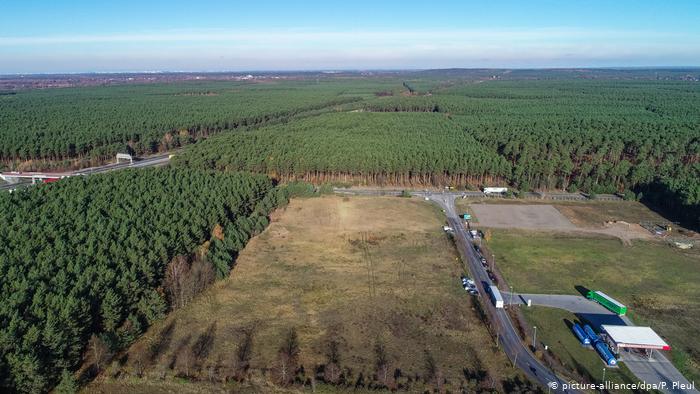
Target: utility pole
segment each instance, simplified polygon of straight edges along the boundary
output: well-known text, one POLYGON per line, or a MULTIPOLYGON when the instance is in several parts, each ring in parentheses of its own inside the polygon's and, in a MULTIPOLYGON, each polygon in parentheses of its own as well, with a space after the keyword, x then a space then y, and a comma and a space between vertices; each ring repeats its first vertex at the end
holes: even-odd
POLYGON ((602 378, 603 384, 603 388, 601 390, 602 393, 605 388, 605 377, 606 369, 607 368, 603 367, 603 380, 602 378))
POLYGON ((513 294, 513 286, 510 286, 510 295, 509 308, 512 304, 513 294))
POLYGON ((536 341, 537 327, 535 326, 533 326, 534 330, 533 340, 532 345, 534 350, 536 350, 536 341))

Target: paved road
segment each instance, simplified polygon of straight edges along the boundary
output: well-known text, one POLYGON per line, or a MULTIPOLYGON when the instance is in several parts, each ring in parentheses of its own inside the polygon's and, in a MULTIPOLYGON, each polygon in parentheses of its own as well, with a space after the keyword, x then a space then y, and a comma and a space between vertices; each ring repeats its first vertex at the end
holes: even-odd
MULTIPOLYGON (((539 382, 546 388, 550 382, 557 382, 559 392, 577 392, 570 390, 565 391, 561 389, 563 381, 539 361, 523 344, 507 313, 502 309, 495 308, 492 303, 487 301, 484 305, 498 333, 499 344, 510 359, 531 379, 539 382)), ((467 263, 481 294, 485 295, 484 299, 488 300, 487 294, 485 287, 492 285, 487 273, 474 249, 463 224, 456 211, 454 201, 462 193, 442 193, 416 192, 412 194, 429 199, 442 207, 445 211, 449 225, 455 230, 456 245, 463 259, 467 263)))
POLYGON ((14 190, 21 187, 26 187, 31 185, 31 182, 23 182, 19 183, 14 183, 10 184, 10 183, 0 185, 0 191, 5 190, 14 190))
MULTIPOLYGON (((141 168, 165 165, 169 162, 172 153, 168 153, 149 157, 131 163, 127 162, 116 164, 109 164, 101 166, 87 168, 71 172, 74 176, 89 175, 102 173, 129 168, 141 168)), ((21 183, 4 184, 0 185, 0 191, 5 190, 14 190, 18 188, 31 186, 31 182, 19 182, 21 183)))
POLYGON ((655 351, 650 359, 637 355, 631 353, 625 352, 622 357, 622 361, 638 378, 647 383, 652 383, 659 384, 663 381, 666 386, 661 391, 668 393, 679 394, 698 394, 698 390, 691 388, 688 381, 663 354, 655 351), (674 382, 684 385, 682 389, 680 386, 673 386, 674 382))
POLYGON ((510 292, 504 291, 503 295, 505 303, 511 303, 515 305, 527 305, 527 300, 532 300, 532 305, 553 307, 566 310, 575 314, 582 313, 596 313, 617 316, 617 315, 596 302, 591 301, 582 296, 574 295, 542 294, 528 294, 514 293, 511 298, 510 292))
MULTIPOLYGON (((561 387, 562 380, 546 367, 540 363, 522 343, 508 316, 503 309, 497 309, 489 302, 485 302, 486 307, 492 322, 498 327, 499 339, 504 351, 512 361, 517 361, 517 366, 521 369, 532 379, 540 382, 546 387, 548 382, 557 381, 561 387)), ((600 305, 581 296, 570 295, 514 294, 502 293, 505 302, 516 304, 526 304, 528 299, 532 299, 532 304, 563 309, 571 312, 586 320, 595 326, 605 324, 634 325, 627 317, 620 317, 600 305)), ((455 199, 463 196, 463 192, 450 192, 410 191, 413 195, 427 198, 441 206, 445 211, 449 225, 455 230, 458 250, 469 267, 481 294, 487 294, 484 287, 492 284, 474 249, 464 227, 456 212, 454 203, 455 199)), ((623 355, 623 360, 632 373, 646 383, 657 383, 665 382, 667 388, 661 391, 672 393, 691 393, 698 394, 698 390, 673 388, 673 382, 689 385, 689 383, 664 355, 656 351, 651 359, 647 359, 627 353, 623 355)), ((399 195, 402 190, 337 189, 336 192, 364 195, 399 195)))
MULTIPOLYGON (((480 292, 484 297, 484 306, 498 334, 499 345, 514 364, 519 368, 532 380, 541 383, 546 389, 549 382, 557 382, 557 388, 554 392, 579 393, 574 390, 562 390, 563 381, 539 361, 522 342, 505 309, 496 309, 489 300, 485 288, 492 284, 485 269, 481 264, 480 259, 473 247, 462 221, 458 216, 454 203, 456 198, 460 198, 465 193, 457 192, 445 192, 413 191, 412 195, 428 199, 438 204, 445 212, 449 226, 455 230, 455 237, 457 248, 462 258, 466 262, 480 292)), ((401 191, 349 189, 337 189, 336 193, 347 194, 370 195, 399 195, 401 191)))

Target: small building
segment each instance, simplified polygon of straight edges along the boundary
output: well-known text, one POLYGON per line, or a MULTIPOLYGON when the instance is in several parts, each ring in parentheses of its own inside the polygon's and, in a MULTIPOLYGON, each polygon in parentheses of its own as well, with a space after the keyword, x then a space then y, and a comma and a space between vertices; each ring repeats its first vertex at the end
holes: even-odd
POLYGON ((644 350, 649 356, 655 350, 671 350, 670 346, 654 331, 649 327, 618 325, 602 325, 601 327, 609 344, 618 354, 622 351, 627 350, 644 350))

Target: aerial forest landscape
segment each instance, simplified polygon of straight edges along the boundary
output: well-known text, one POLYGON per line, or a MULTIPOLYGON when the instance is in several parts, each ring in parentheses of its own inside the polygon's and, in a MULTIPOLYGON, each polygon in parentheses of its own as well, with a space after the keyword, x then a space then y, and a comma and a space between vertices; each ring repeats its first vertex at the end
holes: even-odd
POLYGON ((361 14, 332 4, 292 6, 275 2, 257 8, 209 3, 212 9, 144 4, 142 14, 118 27, 115 5, 44 4, 37 20, 20 24, 29 6, 11 5, 0 22, 0 92, 0 393, 594 393, 696 393, 700 374, 700 85, 700 34, 693 15, 644 2, 624 23, 616 16, 624 6, 593 1, 605 18, 595 21, 591 12, 538 0, 529 6, 510 1, 506 11, 478 2, 444 4, 454 15, 425 10, 426 26, 417 29, 399 21, 380 29, 373 23, 421 15, 418 8, 395 10, 383 4, 364 21, 349 22, 340 16, 361 14), (75 14, 75 25, 51 17, 75 14), (136 23, 153 22, 153 30, 139 30, 136 23), (242 27, 229 29, 225 14, 242 27), (189 14, 208 18, 208 22, 189 20, 189 14), (527 23, 522 15, 543 11, 527 23), (498 21, 500 28, 485 27, 486 20, 498 21), (463 29, 460 15, 475 25, 463 29), (687 47, 671 41, 675 36, 687 41, 687 47), (571 19, 577 11, 589 19, 571 19))

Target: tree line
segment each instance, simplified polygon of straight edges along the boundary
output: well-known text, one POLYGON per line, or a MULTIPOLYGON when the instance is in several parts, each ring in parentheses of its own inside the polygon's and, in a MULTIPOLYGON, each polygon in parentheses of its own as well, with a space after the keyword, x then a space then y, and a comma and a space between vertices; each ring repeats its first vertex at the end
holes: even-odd
POLYGON ((251 236, 263 230, 267 224, 267 215, 274 207, 286 201, 286 192, 278 188, 266 176, 234 173, 214 173, 200 170, 144 169, 65 179, 58 182, 0 195, 0 219, 4 224, 0 229, 0 298, 4 301, 0 306, 0 387, 4 391, 45 392, 62 377, 67 380, 86 354, 99 363, 107 352, 115 351, 130 343, 154 321, 160 319, 169 308, 182 305, 215 278, 227 275, 238 252, 251 236))
POLYGON ((509 173, 509 164, 496 153, 486 149, 468 133, 464 132, 460 126, 442 114, 397 114, 348 112, 327 114, 243 133, 227 133, 200 143, 174 159, 175 166, 229 170, 242 170, 268 174, 283 181, 302 180, 320 183, 328 181, 426 185, 444 182, 475 183, 490 182, 505 176, 509 173))
POLYGON ((0 96, 0 161, 7 166, 13 161, 44 160, 48 162, 78 160, 109 160, 118 152, 145 154, 176 148, 217 132, 253 125, 262 125, 274 120, 284 120, 296 114, 356 101, 358 96, 344 93, 348 86, 342 83, 328 83, 318 84, 294 81, 265 84, 219 82, 74 88, 25 91, 12 95, 0 96))

